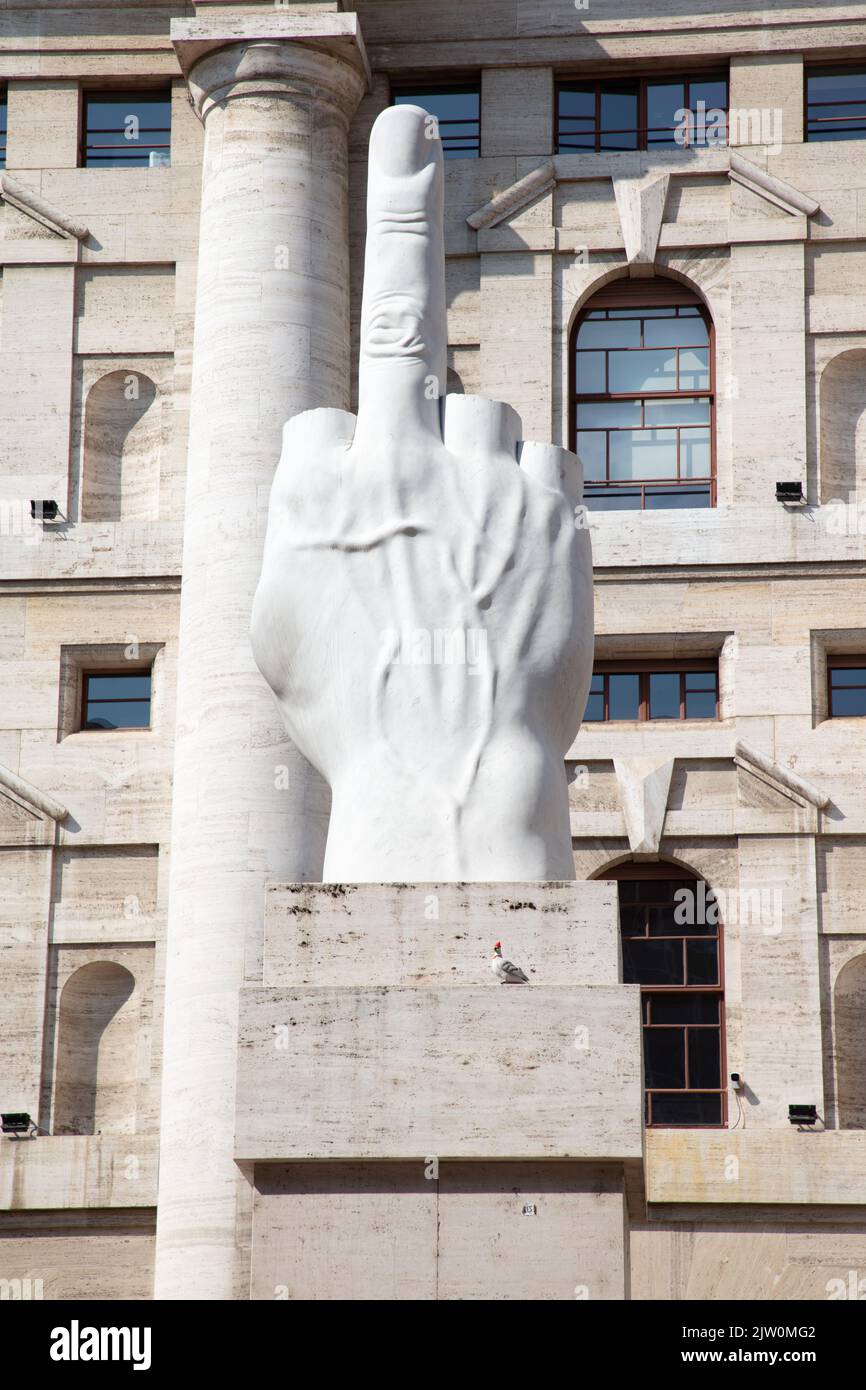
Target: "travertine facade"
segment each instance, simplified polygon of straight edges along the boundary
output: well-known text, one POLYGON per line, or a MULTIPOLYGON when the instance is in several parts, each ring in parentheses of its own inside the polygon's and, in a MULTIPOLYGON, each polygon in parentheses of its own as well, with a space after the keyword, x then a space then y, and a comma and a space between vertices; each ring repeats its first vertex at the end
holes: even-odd
POLYGON ((45 1298, 827 1298, 832 1280, 866 1279, 866 755, 863 718, 829 718, 827 659, 866 653, 866 139, 804 142, 804 82, 809 63, 865 62, 865 5, 632 0, 440 0, 202 4, 8 5, 0 17, 0 81, 7 86, 8 144, 0 185, 0 1109, 29 1112, 48 1133, 32 1141, 0 1140, 0 1280, 42 1280, 45 1298), (465 388, 515 406, 527 437, 569 444, 569 333, 585 301, 608 281, 664 276, 695 291, 713 317, 716 378, 716 506, 591 514, 598 660, 718 659, 719 719, 584 725, 568 758, 577 885, 469 886, 318 889, 328 791, 290 748, 246 640, 283 420, 310 405, 354 405, 369 129, 397 84, 460 81, 481 75, 481 155, 445 163, 449 366, 465 388), (640 1129, 638 989, 619 984, 614 891, 589 880, 634 857, 686 866, 733 903, 754 892, 774 903, 770 920, 725 914, 725 1069, 744 1078, 724 1128, 640 1129), (731 107, 748 114, 726 147, 614 153, 556 153, 554 83, 564 78, 659 71, 727 71, 731 107), (82 91, 171 84, 171 167, 78 168, 82 91), (151 728, 108 732, 80 729, 83 674, 153 668, 151 728), (485 967, 495 937, 548 978, 502 997, 485 967), (498 1129, 485 1099, 506 1076, 514 1112, 498 1129), (814 1103, 823 1122, 806 1132, 788 1124, 790 1103, 814 1103), (806 506, 777 502, 776 481, 802 480, 806 506), (30 520, 30 499, 56 499, 57 521, 30 520))

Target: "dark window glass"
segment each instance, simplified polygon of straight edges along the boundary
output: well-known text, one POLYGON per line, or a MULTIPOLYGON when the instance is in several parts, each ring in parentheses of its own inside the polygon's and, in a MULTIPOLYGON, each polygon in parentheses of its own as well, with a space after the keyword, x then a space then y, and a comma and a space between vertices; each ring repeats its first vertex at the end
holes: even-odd
POLYGON ((718 1085, 721 1071, 720 1035, 717 1029, 709 1028, 689 1028, 687 1032, 688 1060, 688 1083, 691 1088, 713 1087, 718 1085))
POLYGON ((166 89, 159 92, 132 91, 91 93, 84 96, 84 137, 81 163, 84 167, 103 168, 132 167, 154 167, 170 163, 171 109, 171 91, 166 89))
POLYGON ((672 1088, 681 1089, 686 1087, 685 1034, 681 1028, 650 1028, 644 1031, 644 1057, 645 1085, 649 1088, 672 1088))
POLYGON ((670 1093, 648 1092, 647 1124, 659 1126, 686 1126, 690 1127, 719 1126, 722 1122, 722 1097, 720 1093, 670 1093))
POLYGON ((686 943, 688 983, 692 985, 718 984, 718 948, 716 940, 690 940, 686 943))
POLYGON ((584 718, 591 722, 609 720, 713 719, 717 717, 718 675, 716 670, 623 671, 610 669, 594 673, 584 718))
POLYGON ((83 707, 82 728, 86 730, 108 730, 124 728, 146 728, 150 726, 151 672, 86 674, 83 678, 83 707))
POLYGON ((635 720, 639 718, 639 677, 635 674, 612 674, 608 677, 609 693, 609 710, 608 719, 635 720))
POLYGON ((0 91, 0 168, 5 168, 6 164, 6 158, 8 119, 8 112, 7 95, 5 91, 0 91))
POLYGON ((701 146, 726 144, 728 85, 725 75, 715 75, 691 78, 676 76, 657 78, 564 82, 557 87, 557 148, 559 152, 650 149, 668 146, 701 146))
POLYGON ((703 921, 687 924, 674 922, 674 909, 682 904, 682 889, 690 890, 694 904, 715 902, 713 891, 692 878, 618 879, 624 981, 641 985, 647 1123, 651 1125, 720 1125, 724 1120, 721 985, 719 974, 719 926, 703 921))
POLYGON ((649 715, 650 719, 663 719, 680 718, 680 674, 676 672, 650 673, 649 684, 650 702, 649 715))
POLYGON ((623 975, 625 983, 638 983, 650 985, 680 985, 685 983, 682 942, 674 940, 655 940, 628 938, 622 942, 623 956, 623 975))
POLYGON ((866 717, 866 666, 831 666, 828 670, 829 692, 829 712, 831 717, 866 717))
POLYGON ((866 68, 855 69, 839 67, 806 71, 806 140, 813 141, 862 139, 866 134, 866 68))
POLYGON ((462 87, 406 90, 393 94, 394 105, 408 104, 419 106, 436 118, 445 159, 476 157, 480 154, 480 87, 475 84, 462 87))

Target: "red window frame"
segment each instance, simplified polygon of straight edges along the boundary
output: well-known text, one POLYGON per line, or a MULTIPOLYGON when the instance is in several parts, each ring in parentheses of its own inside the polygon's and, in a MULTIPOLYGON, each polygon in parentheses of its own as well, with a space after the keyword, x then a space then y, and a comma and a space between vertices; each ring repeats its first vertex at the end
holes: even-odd
MULTIPOLYGON (((719 1086, 679 1087, 644 1086, 645 1124, 651 1129, 726 1129, 728 1122, 728 1103, 725 1007, 724 1000, 724 936, 723 923, 720 917, 714 937, 705 929, 691 937, 677 932, 675 939, 685 942, 696 939, 717 941, 718 983, 713 985, 687 983, 687 946, 683 947, 685 984, 641 984, 641 1020, 642 1040, 645 1031, 656 1027, 682 1031, 686 1080, 689 1081, 689 1029, 717 1029, 719 1034, 719 1086), (657 1095, 720 1095, 719 1121, 706 1123, 691 1121, 682 1124, 653 1120, 653 1097, 657 1095), (652 1023, 652 999, 657 998, 692 998, 698 995, 718 1002, 718 1024, 689 1023, 652 1023)), ((668 863, 644 864, 628 863, 614 867, 597 877, 619 883, 636 881, 648 884, 661 881, 696 887, 702 880, 692 872, 668 863)), ((646 903, 627 903, 628 907, 652 905, 648 896, 646 903)), ((653 932, 652 940, 672 939, 653 932)), ((645 939, 649 939, 649 919, 647 914, 645 939)), ((709 897, 711 890, 707 884, 704 890, 709 897)), ((631 934, 629 939, 640 939, 631 934)))
MULTIPOLYGON (((626 660, 601 662, 595 664, 593 675, 607 677, 613 674, 637 675, 639 679, 639 703, 638 722, 651 722, 654 718, 666 723, 687 722, 698 722, 702 719, 716 719, 720 718, 718 661, 710 659, 689 661, 667 660, 630 661, 626 660), (680 712, 678 716, 652 716, 650 712, 650 675, 677 672, 680 676, 680 712), (701 716, 692 720, 686 716, 686 675, 701 672, 712 673, 715 677, 715 713, 711 716, 701 716)), ((633 721, 612 719, 609 712, 609 681, 605 679, 603 692, 604 714, 601 720, 583 719, 586 724, 633 721)))
MULTIPOLYGON (((708 495, 708 506, 715 507, 717 499, 715 331, 711 315, 697 293, 679 282, 657 276, 646 280, 618 279, 603 287, 583 305, 573 324, 569 337, 569 436, 571 449, 577 454, 578 405, 607 402, 652 401, 695 399, 709 400, 710 474, 704 478, 681 478, 680 473, 680 434, 687 426, 658 426, 654 428, 676 429, 678 438, 677 478, 610 480, 610 435, 619 429, 632 430, 635 426, 613 426, 597 431, 606 435, 606 476, 604 480, 585 480, 585 501, 592 510, 592 496, 615 496, 617 491, 640 495, 640 510, 647 509, 647 496, 658 497, 667 493, 684 496, 691 492, 701 496, 708 495), (634 309, 636 318, 641 308, 656 309, 661 307, 672 308, 693 307, 698 309, 708 331, 709 387, 695 390, 616 392, 587 392, 578 394, 577 381, 578 334, 589 314, 601 310, 634 309)), ((648 351, 642 347, 627 349, 588 349, 592 351, 648 351)), ((675 347, 678 382, 680 350, 691 350, 675 347)))
MULTIPOLYGON (((725 146, 728 138, 728 119, 730 96, 730 80, 728 71, 715 69, 707 72, 673 73, 636 77, 625 74, 615 77, 574 77, 556 82, 554 99, 555 152, 562 154, 618 153, 633 150, 665 150, 671 147, 663 142, 649 143, 649 134, 668 133, 673 127, 664 126, 649 128, 648 123, 647 87, 651 85, 682 84, 684 88, 683 110, 693 111, 691 89, 692 83, 724 82, 726 90, 725 103, 725 146), (637 127, 611 128, 603 129, 601 123, 601 100, 603 89, 628 85, 637 87, 637 103, 638 123, 637 127), (560 93, 578 87, 595 87, 593 128, 580 132, 562 132, 561 121, 571 119, 560 112, 560 93), (635 145, 618 148, 601 144, 602 137, 612 135, 636 136, 635 145), (563 145, 562 140, 579 135, 594 136, 594 146, 563 145)), ((692 141, 685 141, 682 148, 688 148, 692 141)), ((701 143, 696 148, 705 148, 701 143)))
MULTIPOLYGON (((866 653, 850 656, 829 656, 827 660, 827 684, 828 714, 829 718, 866 718, 866 711, 861 715, 854 715, 847 713, 837 713, 834 709, 834 694, 833 671, 842 669, 863 668, 866 672, 866 653)), ((862 684, 841 686, 840 689, 866 689, 866 674, 862 684)))

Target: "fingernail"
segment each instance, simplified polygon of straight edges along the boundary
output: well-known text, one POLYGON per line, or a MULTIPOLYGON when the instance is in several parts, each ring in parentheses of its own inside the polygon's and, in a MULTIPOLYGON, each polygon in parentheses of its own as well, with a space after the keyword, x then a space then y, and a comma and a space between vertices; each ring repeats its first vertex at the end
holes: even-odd
POLYGON ((439 140, 436 119, 419 107, 406 105, 390 107, 378 117, 372 128, 369 151, 370 162, 390 177, 408 177, 417 173, 434 161, 439 140))

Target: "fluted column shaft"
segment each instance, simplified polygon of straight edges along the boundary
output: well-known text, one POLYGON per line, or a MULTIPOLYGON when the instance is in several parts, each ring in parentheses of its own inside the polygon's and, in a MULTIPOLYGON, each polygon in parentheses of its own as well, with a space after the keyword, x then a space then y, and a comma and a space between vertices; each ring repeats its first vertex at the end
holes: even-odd
POLYGON ((237 1229, 245 1198, 244 1180, 233 1160, 238 990, 260 957, 265 882, 320 878, 328 811, 327 790, 287 741, 271 695, 254 664, 248 636, 251 603, 260 568, 269 487, 280 452, 282 425, 293 413, 319 405, 348 406, 349 392, 347 126, 365 85, 359 46, 309 40, 309 19, 290 37, 291 17, 279 17, 280 36, 228 38, 197 55, 188 38, 214 22, 180 23, 186 42, 177 44, 205 133, 184 547, 166 981, 160 1176, 155 1297, 228 1299, 246 1296, 245 1253, 237 1229))

